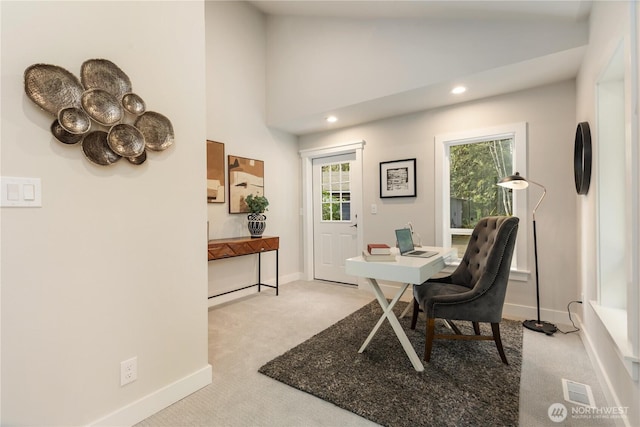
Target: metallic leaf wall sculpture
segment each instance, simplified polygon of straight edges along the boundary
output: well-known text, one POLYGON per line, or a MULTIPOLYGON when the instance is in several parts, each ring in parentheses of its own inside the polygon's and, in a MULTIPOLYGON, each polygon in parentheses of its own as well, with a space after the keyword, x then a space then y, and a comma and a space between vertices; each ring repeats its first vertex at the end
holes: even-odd
POLYGON ((143 163, 147 159, 146 150, 163 151, 174 143, 174 132, 171 122, 162 114, 147 110, 144 100, 133 91, 130 79, 116 64, 104 59, 89 59, 81 65, 80 80, 68 71, 58 66, 47 64, 34 64, 26 69, 24 75, 24 85, 27 96, 38 106, 55 117, 51 127, 51 132, 56 139, 65 144, 74 144, 81 143, 83 153, 87 159, 96 164, 106 166, 114 163, 123 157, 136 166, 143 163))

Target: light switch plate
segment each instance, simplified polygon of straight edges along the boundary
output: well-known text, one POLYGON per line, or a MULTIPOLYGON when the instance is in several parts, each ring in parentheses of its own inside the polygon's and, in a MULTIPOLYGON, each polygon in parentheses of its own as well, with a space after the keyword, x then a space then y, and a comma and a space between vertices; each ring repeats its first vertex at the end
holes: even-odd
POLYGON ((22 186, 23 190, 23 197, 24 201, 34 201, 35 199, 35 188, 34 184, 28 183, 29 184, 25 184, 22 186))
POLYGON ((41 194, 41 182, 40 178, 8 177, 0 177, 0 187, 1 191, 0 204, 1 207, 42 207, 41 194))
POLYGON ((7 186, 7 200, 12 201, 18 201, 20 196, 19 185, 20 184, 12 183, 8 183, 7 186))

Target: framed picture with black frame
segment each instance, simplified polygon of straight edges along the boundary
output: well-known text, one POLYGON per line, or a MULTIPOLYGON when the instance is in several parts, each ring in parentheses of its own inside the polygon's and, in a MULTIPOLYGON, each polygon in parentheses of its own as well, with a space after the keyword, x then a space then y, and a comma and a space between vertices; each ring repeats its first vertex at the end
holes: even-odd
POLYGON ((409 197, 416 197, 416 158, 409 159, 390 161, 380 163, 380 198, 409 197))

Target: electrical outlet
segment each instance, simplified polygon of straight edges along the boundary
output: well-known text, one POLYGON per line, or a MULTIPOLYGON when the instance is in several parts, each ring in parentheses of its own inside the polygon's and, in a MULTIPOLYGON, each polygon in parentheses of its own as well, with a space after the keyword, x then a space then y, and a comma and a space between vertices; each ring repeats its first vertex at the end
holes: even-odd
POLYGON ((137 357, 132 358, 121 362, 121 387, 136 380, 137 378, 137 357))

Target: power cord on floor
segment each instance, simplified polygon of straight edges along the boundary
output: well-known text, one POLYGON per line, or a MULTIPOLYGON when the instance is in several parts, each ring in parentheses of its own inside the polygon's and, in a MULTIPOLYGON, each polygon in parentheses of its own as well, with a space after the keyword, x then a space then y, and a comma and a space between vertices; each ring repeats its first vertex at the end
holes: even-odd
POLYGON ((577 332, 581 330, 578 328, 577 327, 572 319, 571 314, 570 307, 572 303, 577 303, 582 304, 582 301, 578 300, 575 300, 568 303, 567 308, 569 318, 574 328, 573 330, 565 331, 563 331, 558 328, 558 331, 564 334, 567 334, 577 332))

